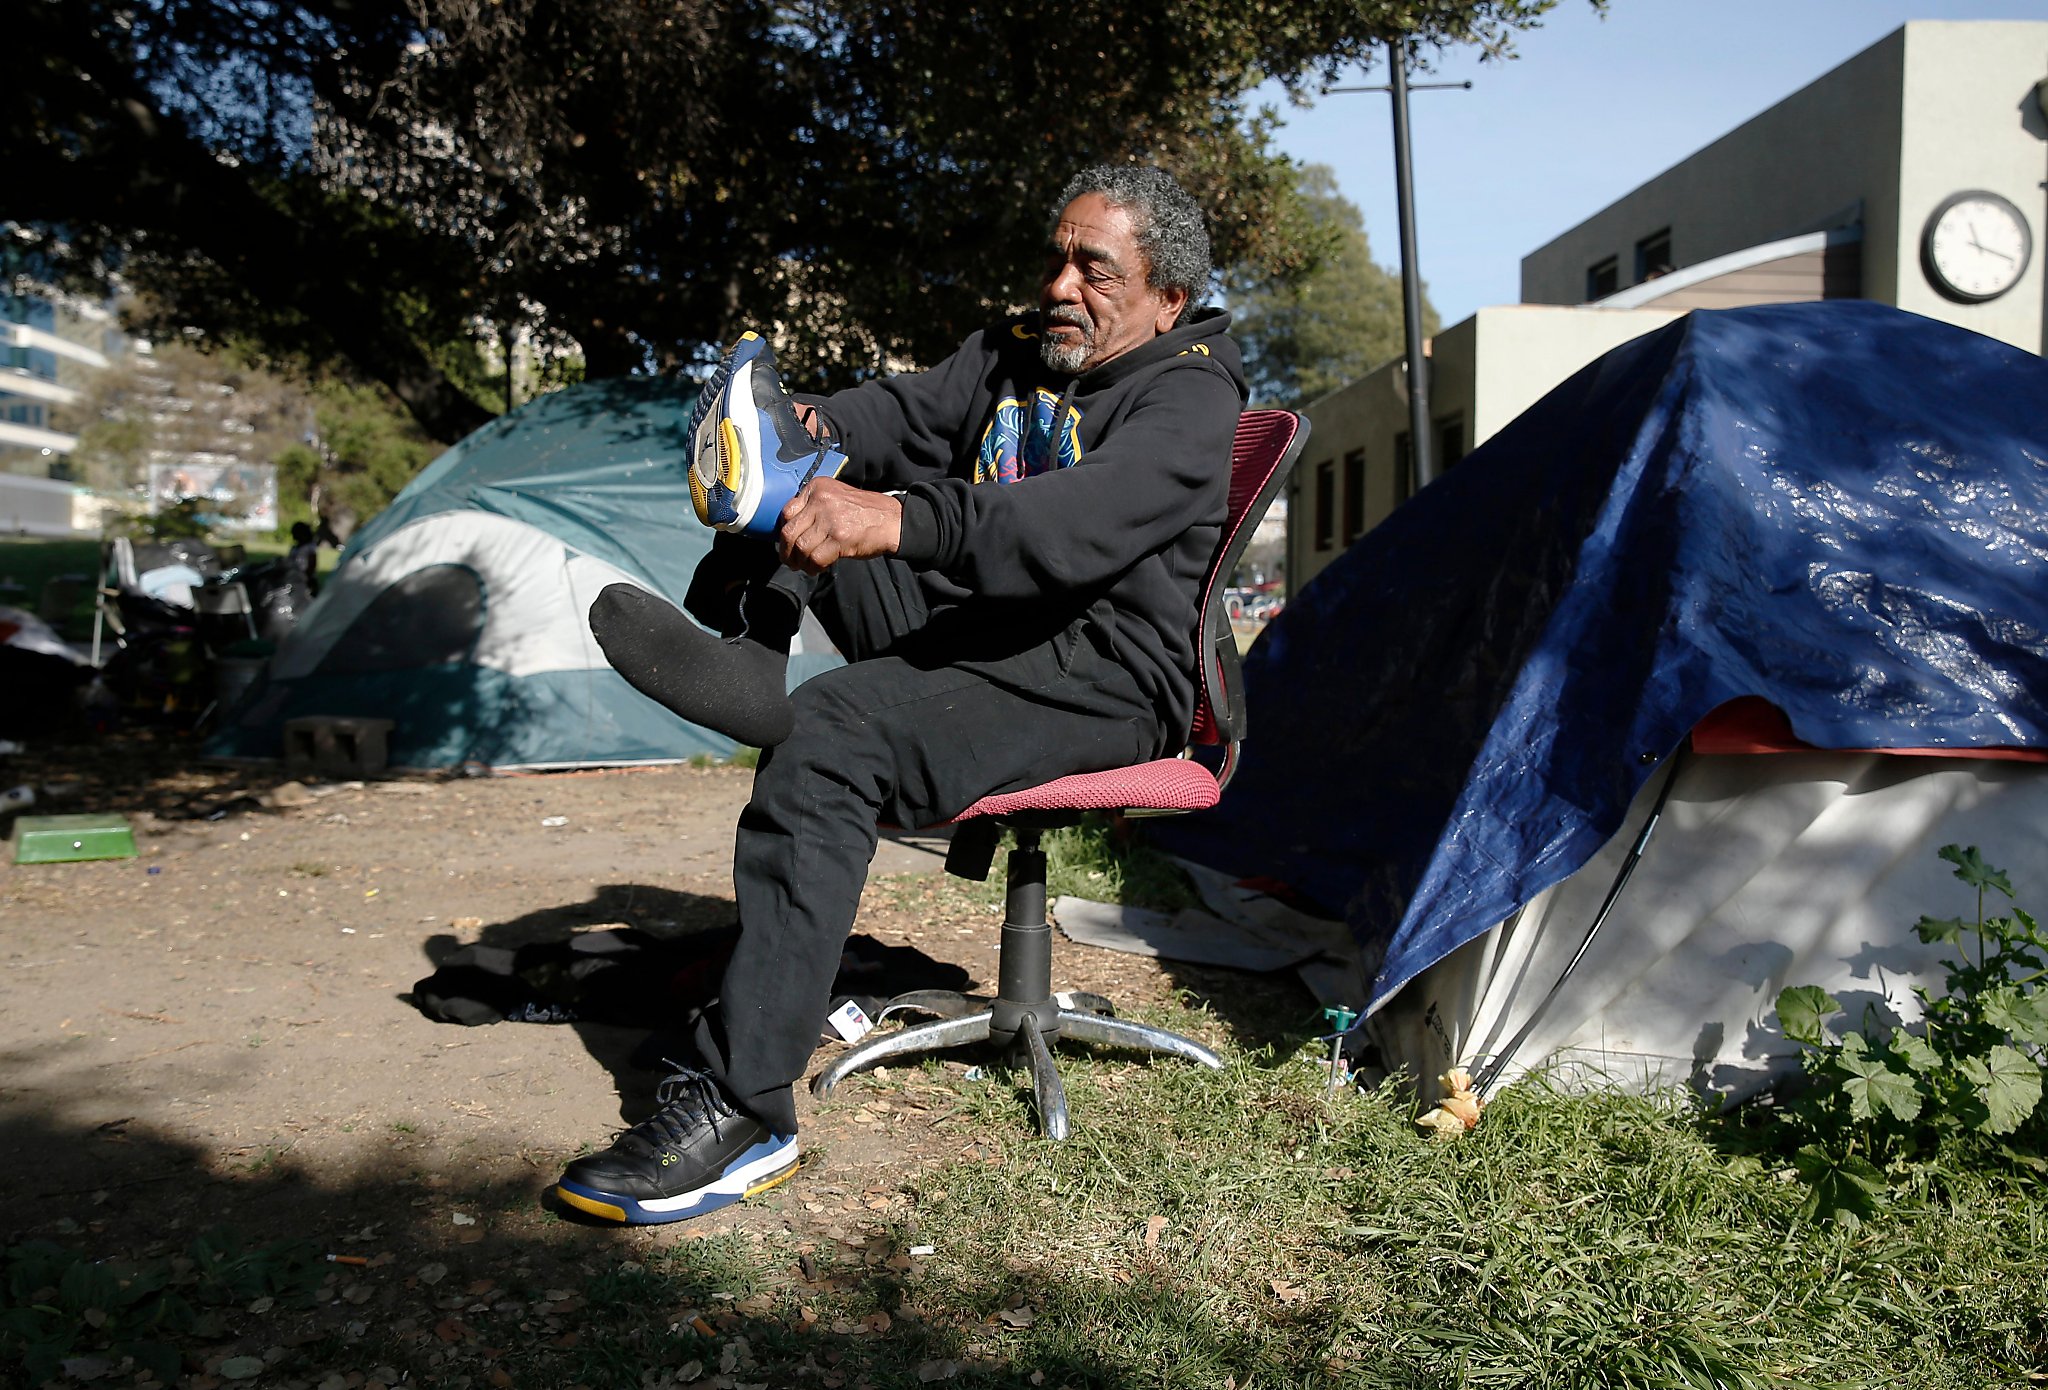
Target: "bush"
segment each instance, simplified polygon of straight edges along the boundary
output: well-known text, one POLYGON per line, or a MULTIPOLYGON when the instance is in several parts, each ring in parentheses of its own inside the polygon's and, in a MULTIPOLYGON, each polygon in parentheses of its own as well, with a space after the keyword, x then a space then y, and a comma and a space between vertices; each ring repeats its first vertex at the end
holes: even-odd
POLYGON ((2048 969, 2048 940, 2032 916, 2015 906, 2010 915, 1985 917, 1986 892, 2015 897, 2007 874, 1984 863, 1977 848, 1948 845, 1939 852, 1976 896, 1975 919, 1921 917, 1914 929, 1923 942, 1952 944, 1960 958, 1945 960, 1946 986, 1939 995, 1917 987, 1923 1021, 1881 1036, 1873 1024, 1835 1036, 1825 1025, 1843 1006, 1817 986, 1796 986, 1780 992, 1776 1007, 1785 1035, 1802 1045, 1803 1066, 1815 1085, 1782 1113, 1795 1136, 1802 1139, 1794 1164, 1810 1190, 1801 1214, 1849 1222, 1870 1216, 1894 1177, 1923 1177, 1949 1163, 2013 1162, 2042 1172, 2043 1046, 2048 1043, 2048 997, 2039 986, 2048 969))

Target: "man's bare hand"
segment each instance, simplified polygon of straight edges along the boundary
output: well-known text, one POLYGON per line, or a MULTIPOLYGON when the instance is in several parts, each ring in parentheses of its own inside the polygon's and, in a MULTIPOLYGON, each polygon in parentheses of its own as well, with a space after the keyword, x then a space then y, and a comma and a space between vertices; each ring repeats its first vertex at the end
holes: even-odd
POLYGON ((779 554, 786 566, 815 575, 841 560, 894 554, 900 541, 901 503, 894 497, 857 488, 832 478, 814 477, 784 508, 779 519, 777 537, 779 554))

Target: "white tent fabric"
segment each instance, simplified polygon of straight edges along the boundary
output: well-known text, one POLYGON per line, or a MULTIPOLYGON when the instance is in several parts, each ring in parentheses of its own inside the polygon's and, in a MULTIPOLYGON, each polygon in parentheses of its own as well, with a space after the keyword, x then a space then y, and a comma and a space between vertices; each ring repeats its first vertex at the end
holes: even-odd
POLYGON ((400 579, 430 565, 457 564, 489 579, 483 623, 472 658, 476 664, 519 678, 544 672, 600 670, 608 664, 581 617, 607 584, 640 582, 617 567, 569 548, 562 540, 527 522, 478 511, 454 511, 430 514, 382 538, 355 559, 276 655, 272 674, 287 679, 308 675, 368 606, 400 579))
POLYGON ((1578 872, 1411 981, 1365 1024, 1390 1068, 1406 1068, 1427 1102, 1441 1094, 1436 1077, 1455 1064, 1479 1073, 1528 1026, 1490 1090, 1541 1067, 1567 1085, 1690 1086, 1740 1100, 1797 1068, 1797 1053, 1776 1028, 1774 998, 1788 984, 1819 984, 1843 1002, 1855 1027, 1871 1012, 1885 1023, 1919 1017, 1915 985, 1940 992, 1946 947, 1923 945, 1911 929, 1921 915, 1973 917, 1976 899, 1936 854, 1946 843, 1977 844, 1988 862, 2011 871, 2023 907, 2030 884, 2048 893, 2048 765, 1993 760, 1818 751, 1807 753, 1681 757, 1642 790, 1621 830, 1578 872), (1566 975, 1666 781, 1677 778, 1638 866, 1576 968, 1566 975))
MULTIPOLYGON (((373 718, 390 721, 387 745, 390 767, 528 769, 638 765, 728 755, 735 745, 723 735, 678 718, 612 670, 588 630, 587 610, 608 583, 630 583, 679 604, 714 536, 691 516, 685 454, 694 394, 685 382, 650 377, 609 379, 542 395, 450 448, 353 536, 327 585, 242 702, 224 717, 205 747, 210 756, 235 761, 281 757, 293 721, 373 718)), ((790 651, 792 684, 839 662, 821 628, 809 621, 790 651)))

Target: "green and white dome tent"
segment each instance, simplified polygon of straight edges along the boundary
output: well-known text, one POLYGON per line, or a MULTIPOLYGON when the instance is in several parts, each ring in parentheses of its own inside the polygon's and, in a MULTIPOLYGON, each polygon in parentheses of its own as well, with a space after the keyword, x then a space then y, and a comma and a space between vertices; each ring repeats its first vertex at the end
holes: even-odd
MULTIPOLYGON (((287 720, 317 716, 394 720, 388 747, 392 767, 430 769, 476 764, 502 770, 628 765, 725 756, 734 749, 729 738, 681 720, 633 689, 609 665, 587 629, 587 609, 606 584, 628 581, 678 603, 713 534, 694 519, 685 472, 685 430, 695 395, 686 382, 630 377, 582 385, 538 398, 473 434, 442 455, 351 540, 323 592, 207 746, 209 755, 232 759, 279 758, 287 720)), ((807 623, 791 662, 792 684, 839 660, 814 623, 807 623)))

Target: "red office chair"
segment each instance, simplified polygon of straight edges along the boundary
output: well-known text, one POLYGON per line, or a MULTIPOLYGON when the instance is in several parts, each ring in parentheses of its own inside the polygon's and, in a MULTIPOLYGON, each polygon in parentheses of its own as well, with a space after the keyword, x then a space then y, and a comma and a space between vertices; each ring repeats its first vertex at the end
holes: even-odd
POLYGON ((1077 822, 1086 811, 1117 811, 1130 816, 1174 814, 1213 807, 1233 772, 1246 721, 1236 642, 1225 611, 1223 588, 1309 436, 1309 423, 1291 411, 1255 410, 1241 416, 1235 436, 1227 518, 1219 551, 1210 567, 1199 617, 1200 690, 1189 744, 1221 745, 1225 753, 1217 773, 1183 756, 1113 770, 1070 775, 1028 789, 985 797, 958 815, 946 871, 977 880, 987 879, 1002 830, 1010 828, 1017 839, 1007 861, 1006 910, 999 953, 997 996, 991 1003, 948 992, 922 991, 889 1000, 881 1014, 907 1010, 938 1015, 940 1020, 872 1037, 835 1061, 816 1077, 812 1090, 822 1096, 848 1075, 889 1059, 984 1041, 1027 1048, 1043 1131, 1050 1139, 1066 1139, 1069 1129, 1063 1089, 1047 1045, 1061 1037, 1169 1053, 1216 1069, 1223 1065, 1217 1054, 1188 1037, 1109 1016, 1108 1001, 1089 996, 1100 1012, 1061 1006, 1051 991, 1051 930, 1046 917, 1046 857, 1040 846, 1042 832, 1077 822))

